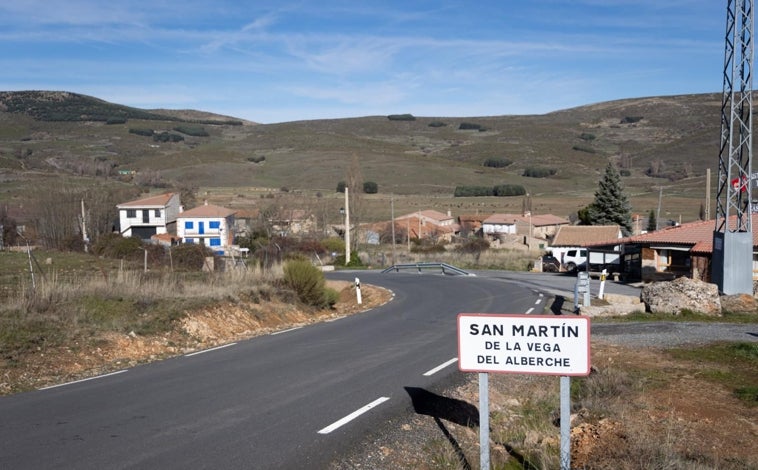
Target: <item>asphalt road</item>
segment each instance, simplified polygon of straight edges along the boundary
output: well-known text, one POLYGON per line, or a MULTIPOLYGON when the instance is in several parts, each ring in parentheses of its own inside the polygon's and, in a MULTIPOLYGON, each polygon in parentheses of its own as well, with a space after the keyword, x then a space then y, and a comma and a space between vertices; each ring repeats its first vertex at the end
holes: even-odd
POLYGON ((0 398, 0 468, 17 469, 214 468, 321 468, 375 425, 408 411, 425 397, 435 397, 432 391, 459 376, 456 366, 457 345, 456 318, 458 313, 519 313, 542 310, 545 298, 527 283, 507 282, 500 278, 365 272, 341 272, 332 276, 349 280, 358 274, 364 282, 387 286, 396 296, 386 306, 337 320, 257 338, 198 354, 180 357, 73 384, 0 398))

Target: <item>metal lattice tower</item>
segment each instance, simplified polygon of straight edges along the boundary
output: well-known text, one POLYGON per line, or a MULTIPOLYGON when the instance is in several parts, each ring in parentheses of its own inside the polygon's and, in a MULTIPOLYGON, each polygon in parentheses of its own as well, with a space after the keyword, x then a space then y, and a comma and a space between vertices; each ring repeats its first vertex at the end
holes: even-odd
POLYGON ((752 91, 754 8, 754 0, 728 0, 725 42, 725 53, 723 73, 723 94, 721 112, 721 136, 719 160, 717 201, 713 251, 712 279, 724 294, 752 293, 752 266, 753 250, 751 212, 752 172, 752 91))

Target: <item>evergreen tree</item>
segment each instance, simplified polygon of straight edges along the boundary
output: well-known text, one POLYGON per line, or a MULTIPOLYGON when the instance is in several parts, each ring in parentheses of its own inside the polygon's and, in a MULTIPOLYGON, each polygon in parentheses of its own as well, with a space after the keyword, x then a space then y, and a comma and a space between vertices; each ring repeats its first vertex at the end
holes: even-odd
POLYGON ((599 182, 594 201, 587 207, 589 219, 591 225, 610 225, 615 224, 620 226, 624 236, 628 236, 632 233, 631 210, 631 206, 623 190, 619 173, 615 166, 609 162, 606 168, 604 176, 599 182))
POLYGON ((651 209, 648 216, 648 222, 646 230, 649 232, 653 232, 653 231, 657 230, 657 220, 655 210, 651 209))

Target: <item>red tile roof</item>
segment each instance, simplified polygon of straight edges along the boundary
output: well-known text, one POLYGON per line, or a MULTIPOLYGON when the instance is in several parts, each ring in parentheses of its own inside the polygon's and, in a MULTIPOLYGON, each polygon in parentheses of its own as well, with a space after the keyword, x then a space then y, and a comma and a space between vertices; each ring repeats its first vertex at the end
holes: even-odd
POLYGON ((233 215, 236 211, 211 204, 205 204, 183 212, 179 214, 179 218, 196 217, 219 217, 224 218, 233 215))
POLYGON ((118 204, 117 207, 121 208, 124 207, 164 207, 175 194, 176 193, 166 193, 164 194, 150 197, 118 204))
MULTIPOLYGON (((691 251, 697 253, 712 253, 713 234, 716 228, 714 220, 705 220, 686 223, 639 235, 624 238, 620 240, 612 240, 613 244, 659 244, 691 246, 691 251)), ((758 246, 758 214, 752 214, 753 246, 758 246)), ((592 245, 608 245, 612 241, 605 239, 604 243, 599 241, 592 245)), ((736 215, 730 218, 730 227, 734 227, 736 222, 736 215)))
POLYGON ((550 246, 558 247, 562 246, 567 247, 587 246, 603 244, 604 245, 611 244, 615 245, 620 243, 620 228, 618 225, 598 226, 576 226, 564 225, 559 228, 550 246))

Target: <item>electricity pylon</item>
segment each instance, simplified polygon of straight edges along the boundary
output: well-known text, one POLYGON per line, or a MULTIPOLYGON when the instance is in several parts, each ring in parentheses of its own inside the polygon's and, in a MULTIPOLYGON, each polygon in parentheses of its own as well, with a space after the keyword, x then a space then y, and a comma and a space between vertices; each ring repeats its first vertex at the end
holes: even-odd
POLYGON ((752 293, 752 263, 753 257, 752 204, 752 90, 754 10, 754 0, 728 0, 723 75, 723 92, 721 112, 721 137, 719 158, 716 221, 713 242, 712 279, 724 294, 752 293))

